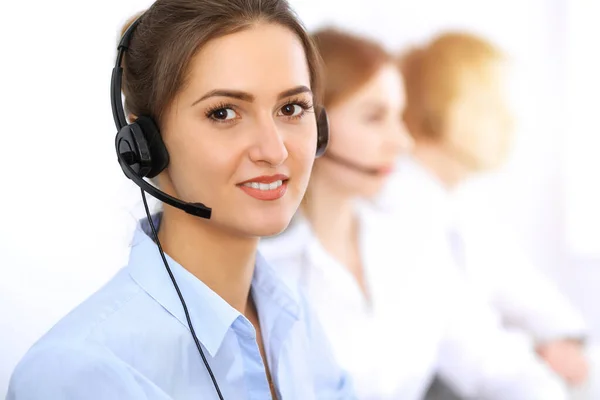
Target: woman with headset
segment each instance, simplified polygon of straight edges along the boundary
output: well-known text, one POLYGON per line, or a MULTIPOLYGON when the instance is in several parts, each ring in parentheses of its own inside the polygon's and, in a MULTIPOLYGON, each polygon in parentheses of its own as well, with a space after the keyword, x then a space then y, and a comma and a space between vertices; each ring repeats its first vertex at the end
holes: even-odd
POLYGON ((151 216, 142 190, 148 220, 142 220, 135 234, 128 265, 104 286, 53 327, 22 359, 11 378, 8 400, 51 399, 268 399, 352 399, 351 385, 331 357, 326 339, 299 293, 285 287, 257 251, 258 239, 284 230, 304 196, 315 155, 323 151, 327 143, 326 124, 317 127, 319 94, 318 56, 310 38, 285 0, 157 0, 122 36, 113 77, 112 105, 118 129, 116 148, 123 172, 144 190, 166 203, 162 212, 151 216), (124 93, 129 125, 120 103, 121 87, 124 93), (153 178, 156 188, 142 178, 153 178))
POLYGON ((309 187, 298 214, 283 235, 261 241, 261 252, 283 272, 291 284, 300 282, 318 313, 340 363, 352 376, 359 398, 416 400, 423 397, 436 371, 462 397, 483 399, 540 400, 565 399, 565 388, 537 360, 532 352, 501 330, 494 313, 472 293, 456 271, 447 265, 451 259, 442 236, 422 215, 416 215, 408 207, 402 218, 391 218, 365 201, 376 195, 388 179, 400 154, 411 148, 412 143, 400 120, 404 106, 403 82, 394 59, 376 43, 338 30, 326 29, 313 35, 325 64, 325 90, 324 103, 328 109, 332 134, 330 146, 324 156, 315 163, 309 187))
POLYGON ((395 208, 412 207, 416 204, 437 211, 440 228, 446 232, 460 271, 465 274, 502 318, 506 329, 526 340, 551 369, 572 386, 580 386, 586 382, 589 368, 585 353, 585 340, 588 329, 582 315, 547 277, 514 244, 509 229, 494 216, 495 212, 483 201, 466 209, 461 193, 466 184, 476 176, 498 169, 506 162, 513 142, 514 124, 506 90, 508 86, 509 59, 496 45, 479 36, 460 32, 448 32, 434 38, 428 43, 412 49, 402 57, 401 70, 406 79, 407 106, 403 116, 415 144, 413 154, 402 159, 400 172, 393 177, 383 192, 381 201, 395 208))

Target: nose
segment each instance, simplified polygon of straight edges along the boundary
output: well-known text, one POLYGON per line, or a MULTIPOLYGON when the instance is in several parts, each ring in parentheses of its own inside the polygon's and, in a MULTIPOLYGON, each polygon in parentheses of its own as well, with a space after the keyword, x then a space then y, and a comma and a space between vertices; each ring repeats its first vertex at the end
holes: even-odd
POLYGON ((389 149, 397 154, 411 152, 414 145, 414 141, 412 137, 409 133, 404 123, 400 122, 396 122, 393 129, 389 129, 384 141, 384 145, 389 149))
POLYGON ((260 120, 257 124, 254 142, 250 149, 249 155, 251 160, 256 163, 264 163, 270 166, 280 166, 288 157, 288 153, 282 133, 278 128, 275 121, 272 117, 267 117, 260 120))

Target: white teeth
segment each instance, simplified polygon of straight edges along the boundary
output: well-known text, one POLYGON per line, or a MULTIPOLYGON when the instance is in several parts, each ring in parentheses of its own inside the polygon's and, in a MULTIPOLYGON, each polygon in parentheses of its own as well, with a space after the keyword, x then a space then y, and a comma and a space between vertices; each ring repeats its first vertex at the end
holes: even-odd
POLYGON ((253 188, 254 189, 258 189, 263 191, 274 190, 281 186, 282 186, 283 182, 282 180, 278 180, 269 184, 265 183, 251 182, 245 183, 244 186, 253 188))

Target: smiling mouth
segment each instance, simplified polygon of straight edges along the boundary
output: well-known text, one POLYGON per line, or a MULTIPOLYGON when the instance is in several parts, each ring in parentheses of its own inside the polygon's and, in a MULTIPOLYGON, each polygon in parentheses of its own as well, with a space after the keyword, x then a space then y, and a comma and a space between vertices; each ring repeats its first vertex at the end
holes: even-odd
POLYGON ((274 190, 282 186, 285 180, 277 180, 271 183, 247 182, 242 185, 243 186, 263 191, 274 190))
POLYGON ((261 182, 248 182, 238 185, 239 188, 252 198, 263 201, 273 201, 282 198, 286 193, 289 179, 279 179, 269 183, 261 182))

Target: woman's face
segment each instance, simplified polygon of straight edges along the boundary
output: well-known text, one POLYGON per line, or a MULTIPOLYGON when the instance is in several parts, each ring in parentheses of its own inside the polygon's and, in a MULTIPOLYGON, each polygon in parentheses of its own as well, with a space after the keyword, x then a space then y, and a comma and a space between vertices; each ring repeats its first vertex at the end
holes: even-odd
POLYGON ((513 131, 513 123, 508 104, 506 89, 507 77, 503 64, 487 66, 483 74, 485 79, 475 76, 462 82, 460 93, 449 108, 444 135, 451 155, 474 172, 492 169, 499 167, 507 157, 512 143, 513 131))
POLYGON ((213 209, 211 223, 236 235, 257 237, 275 234, 286 228, 305 192, 315 156, 317 132, 306 56, 299 38, 286 28, 272 24, 258 24, 252 28, 212 40, 202 47, 191 63, 188 80, 163 118, 162 134, 170 155, 170 163, 166 171, 159 176, 159 185, 165 190, 188 202, 201 202, 213 209))
POLYGON ((329 182, 328 185, 353 196, 370 197, 378 192, 393 169, 400 154, 411 147, 412 141, 404 127, 401 117, 405 104, 403 81, 396 67, 391 63, 382 67, 373 77, 351 96, 328 108, 331 132, 331 141, 325 156, 316 162, 314 176, 329 182), (357 166, 353 167, 344 164, 340 159, 357 166))

